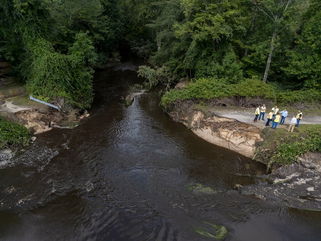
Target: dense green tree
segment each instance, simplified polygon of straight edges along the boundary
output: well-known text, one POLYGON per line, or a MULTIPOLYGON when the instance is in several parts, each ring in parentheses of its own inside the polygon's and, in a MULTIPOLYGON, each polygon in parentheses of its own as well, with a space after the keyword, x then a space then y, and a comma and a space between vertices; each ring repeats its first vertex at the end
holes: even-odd
POLYGON ((321 1, 313 1, 308 11, 305 16, 301 32, 296 41, 296 47, 288 51, 290 59, 289 66, 285 68, 288 74, 290 74, 291 78, 298 78, 303 85, 307 88, 314 88, 321 89, 321 30, 320 26, 321 22, 321 1))
POLYGON ((28 52, 28 57, 31 64, 28 74, 28 78, 27 87, 30 92, 38 97, 58 101, 62 98, 68 103, 80 108, 86 108, 90 107, 93 98, 92 79, 93 70, 90 66, 94 64, 96 60, 95 50, 92 42, 86 33, 80 33, 76 35, 75 42, 69 49, 67 54, 56 52, 51 43, 43 39, 33 39, 27 44, 28 52))
POLYGON ((246 24, 249 18, 241 12, 245 1, 235 1, 231 2, 223 1, 178 0, 180 1, 165 1, 162 6, 162 10, 157 18, 149 26, 156 32, 157 50, 152 59, 156 64, 160 65, 164 64, 171 68, 178 76, 217 77, 221 77, 225 74, 224 69, 229 72, 225 77, 234 81, 242 76, 241 64, 236 53, 236 47, 235 42, 238 38, 246 29, 246 24), (232 68, 226 67, 232 62, 232 68))
POLYGON ((134 0, 1 0, 0 11, 0 58, 4 58, 12 63, 21 79, 26 81, 30 93, 50 99, 64 98, 70 103, 82 108, 89 107, 92 100, 92 81, 94 64, 104 62, 115 50, 126 54, 130 51, 148 60, 151 66, 140 68, 140 75, 151 78, 150 85, 164 84, 167 88, 183 77, 221 79, 224 83, 237 84, 247 78, 254 78, 275 83, 279 86, 293 89, 306 88, 320 88, 321 71, 320 66, 320 37, 321 9, 319 0, 134 0))
POLYGON ((266 61, 263 79, 264 82, 267 82, 271 66, 272 60, 273 55, 276 47, 280 44, 285 36, 281 33, 287 32, 285 33, 289 34, 289 29, 291 25, 293 26, 295 22, 293 15, 297 18, 300 16, 300 12, 297 11, 302 8, 300 8, 302 3, 307 2, 302 0, 262 0, 258 1, 254 0, 253 4, 258 13, 261 14, 264 20, 265 24, 263 25, 265 32, 264 36, 271 34, 270 42, 268 48, 268 56, 266 61))

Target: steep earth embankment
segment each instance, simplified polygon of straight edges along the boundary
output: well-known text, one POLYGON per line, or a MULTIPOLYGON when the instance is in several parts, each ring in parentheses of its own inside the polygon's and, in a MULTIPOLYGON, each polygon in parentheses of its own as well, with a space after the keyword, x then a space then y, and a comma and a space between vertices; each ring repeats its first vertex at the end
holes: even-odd
POLYGON ((260 128, 249 124, 240 122, 234 119, 221 117, 212 112, 205 112, 196 108, 195 107, 192 101, 186 101, 182 102, 177 102, 172 107, 171 111, 169 111, 169 115, 176 121, 182 123, 193 131, 199 137, 211 143, 231 150, 239 153, 247 157, 252 158, 254 157, 257 143, 263 141, 260 128))
MULTIPOLYGON (((246 195, 250 195, 260 199, 283 203, 290 207, 313 210, 321 210, 321 153, 307 153, 296 160, 290 165, 279 166, 272 169, 272 173, 258 177, 259 181, 255 184, 239 188, 240 192, 246 195)), ((256 154, 258 143, 264 142, 262 131, 264 125, 257 126, 252 124, 238 121, 234 119, 221 116, 217 114, 218 112, 212 111, 216 108, 208 108, 205 112, 191 101, 179 101, 172 105, 168 112, 172 119, 183 124, 194 132, 199 137, 213 144, 232 150, 250 158, 254 158, 256 154)))

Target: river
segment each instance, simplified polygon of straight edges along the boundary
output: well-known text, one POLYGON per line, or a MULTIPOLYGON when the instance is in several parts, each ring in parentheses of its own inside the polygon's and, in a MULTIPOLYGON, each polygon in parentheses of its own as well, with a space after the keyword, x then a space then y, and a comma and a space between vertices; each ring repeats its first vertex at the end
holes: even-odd
POLYGON ((263 173, 264 167, 233 152, 214 146, 200 139, 180 124, 174 122, 159 108, 159 97, 155 92, 138 96, 130 107, 125 107, 119 99, 128 92, 128 87, 139 81, 131 63, 108 69, 96 73, 95 83, 96 95, 91 117, 83 121, 80 126, 72 130, 58 129, 38 136, 36 143, 28 152, 17 158, 9 165, 0 167, 0 240, 13 241, 95 240, 108 241, 192 241, 215 240, 200 234, 197 230, 210 230, 210 224, 224 225, 229 232, 225 240, 242 241, 321 241, 321 214, 317 212, 297 210, 239 194, 234 185, 245 185, 257 182, 255 175, 263 173))

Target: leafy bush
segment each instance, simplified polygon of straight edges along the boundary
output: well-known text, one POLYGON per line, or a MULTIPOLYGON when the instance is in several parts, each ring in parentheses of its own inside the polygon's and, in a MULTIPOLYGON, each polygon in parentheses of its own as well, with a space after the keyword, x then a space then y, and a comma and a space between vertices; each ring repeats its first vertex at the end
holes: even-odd
POLYGON ((140 66, 138 72, 138 76, 147 79, 147 84, 149 89, 150 89, 159 85, 163 85, 164 86, 168 89, 173 81, 175 80, 175 76, 171 73, 167 67, 163 66, 159 68, 155 69, 152 68, 148 66, 142 65, 144 66, 140 66))
POLYGON ((95 51, 91 41, 85 33, 81 33, 76 36, 75 42, 69 49, 68 54, 63 54, 55 51, 50 43, 43 39, 38 39, 29 44, 29 56, 31 65, 31 69, 29 71, 27 83, 27 88, 29 92, 36 96, 41 96, 53 100, 57 98, 63 98, 71 105, 81 108, 89 108, 93 99, 93 85, 92 87, 93 69, 90 67, 95 63, 96 57, 95 51))
POLYGON ((224 97, 231 96, 233 92, 232 85, 228 85, 225 80, 203 78, 196 81, 190 84, 186 88, 179 90, 172 90, 168 92, 162 97, 161 104, 165 106, 178 100, 195 99, 210 99, 224 97))
POLYGON ((321 100, 321 92, 317 90, 313 89, 308 89, 306 90, 286 91, 278 91, 277 100, 277 102, 283 104, 290 103, 307 102, 311 103, 316 102, 320 102, 321 100))
POLYGON ((251 97, 260 97, 268 99, 275 99, 277 90, 272 86, 257 79, 246 79, 234 85, 232 85, 233 92, 231 94, 232 96, 251 97))
POLYGON ((264 137, 264 141, 258 148, 256 159, 260 160, 266 163, 268 163, 269 167, 274 164, 279 164, 283 165, 290 164, 296 161, 298 157, 308 152, 321 152, 321 125, 301 125, 300 128, 297 128, 294 133, 290 133, 285 129, 281 129, 273 130, 270 128, 264 129, 263 133, 264 137))
POLYGON ((271 159, 272 163, 289 164, 295 161, 299 156, 304 154, 308 152, 312 152, 321 151, 321 126, 311 126, 309 127, 305 127, 298 133, 293 134, 288 136, 284 141, 277 146, 276 150, 271 159))
POLYGON ((26 145, 29 141, 29 131, 24 127, 20 125, 10 122, 7 121, 0 118, 0 148, 8 147, 9 146, 22 145, 26 145))
POLYGON ((161 104, 165 107, 171 103, 175 102, 176 100, 197 99, 209 99, 238 96, 243 97, 259 97, 272 100, 280 104, 284 104, 302 102, 306 102, 310 103, 315 102, 321 102, 321 92, 313 89, 292 91, 284 90, 286 91, 281 90, 274 86, 263 82, 257 79, 245 79, 235 84, 229 84, 229 81, 225 79, 221 79, 201 78, 190 84, 185 89, 177 90, 172 90, 168 92, 163 96, 161 104))

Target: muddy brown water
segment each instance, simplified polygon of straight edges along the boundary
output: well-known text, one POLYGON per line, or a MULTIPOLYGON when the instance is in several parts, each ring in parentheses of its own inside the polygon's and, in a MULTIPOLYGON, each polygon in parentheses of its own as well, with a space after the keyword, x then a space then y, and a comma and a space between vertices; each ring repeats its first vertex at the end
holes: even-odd
POLYGON ((151 93, 139 96, 129 108, 120 103, 121 96, 128 92, 128 86, 139 81, 130 65, 125 64, 115 69, 110 69, 98 72, 96 78, 96 93, 94 114, 73 130, 56 130, 39 136, 32 150, 9 165, 1 165, 0 174, 0 240, 13 241, 95 240, 108 241, 191 241, 214 240, 200 235, 195 231, 203 228, 208 230, 208 223, 223 225, 229 230, 226 240, 241 241, 288 241, 321 241, 321 214, 317 212, 295 210, 242 195, 232 188, 237 184, 248 185, 256 182, 255 175, 263 172, 263 167, 237 154, 202 141, 183 126, 170 120, 159 107, 159 98, 157 94, 151 93))

